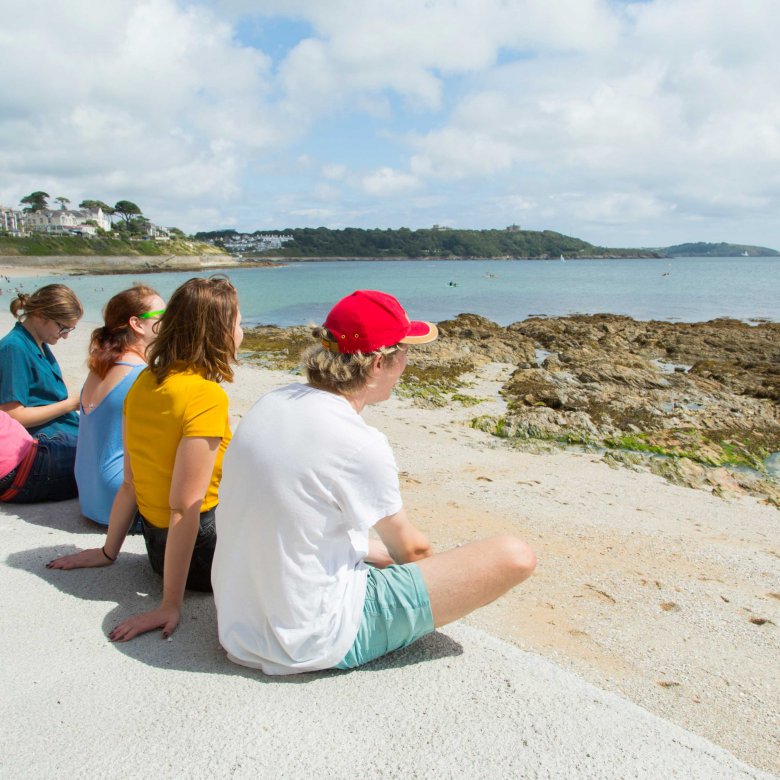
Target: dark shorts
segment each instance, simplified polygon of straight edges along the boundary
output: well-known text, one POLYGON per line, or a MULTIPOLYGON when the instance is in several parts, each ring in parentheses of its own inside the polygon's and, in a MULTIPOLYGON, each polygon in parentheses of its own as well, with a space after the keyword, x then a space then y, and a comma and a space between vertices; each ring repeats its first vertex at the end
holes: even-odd
POLYGON ((6 501, 10 503, 31 503, 72 499, 79 495, 74 473, 77 436, 69 434, 59 433, 51 437, 42 434, 37 437, 37 450, 28 477, 15 495, 6 501))
MULTIPOLYGON (((192 555, 186 585, 186 589, 204 592, 212 592, 211 577, 211 568, 216 543, 215 512, 216 507, 200 514, 200 525, 192 555)), ((151 524, 139 513, 136 519, 140 521, 149 560, 154 571, 162 577, 164 574, 164 561, 168 532, 168 528, 159 528, 151 524)))

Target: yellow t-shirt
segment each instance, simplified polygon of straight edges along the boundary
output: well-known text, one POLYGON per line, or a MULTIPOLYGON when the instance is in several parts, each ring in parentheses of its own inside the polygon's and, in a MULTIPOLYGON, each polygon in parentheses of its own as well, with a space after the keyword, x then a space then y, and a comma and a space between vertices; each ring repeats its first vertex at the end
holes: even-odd
POLYGON ((217 437, 221 439, 211 480, 200 511, 207 511, 218 504, 218 488, 221 477, 223 455, 231 437, 228 416, 228 396, 216 382, 207 380, 194 370, 170 372, 160 385, 149 370, 142 371, 125 398, 124 406, 127 447, 139 511, 151 524, 161 528, 168 528, 170 519, 169 495, 177 448, 182 437, 217 437))

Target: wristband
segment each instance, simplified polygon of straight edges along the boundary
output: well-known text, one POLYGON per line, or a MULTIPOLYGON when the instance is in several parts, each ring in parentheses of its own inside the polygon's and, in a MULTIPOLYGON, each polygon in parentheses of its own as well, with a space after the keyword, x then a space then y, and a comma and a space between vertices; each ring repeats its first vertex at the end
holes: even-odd
POLYGON ((112 563, 116 561, 116 557, 113 558, 107 554, 105 548, 105 544, 101 549, 101 550, 103 554, 108 560, 112 562, 112 563))

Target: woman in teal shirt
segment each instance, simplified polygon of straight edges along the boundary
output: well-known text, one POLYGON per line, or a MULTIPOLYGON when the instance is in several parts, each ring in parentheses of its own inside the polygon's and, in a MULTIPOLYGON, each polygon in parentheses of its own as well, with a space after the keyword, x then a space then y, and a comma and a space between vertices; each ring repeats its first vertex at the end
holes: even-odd
POLYGON ((56 480, 61 483, 56 498, 71 498, 78 495, 73 470, 77 440, 79 395, 69 394, 62 378, 62 373, 50 347, 73 331, 83 315, 83 309, 74 292, 65 285, 53 284, 42 287, 31 295, 21 293, 11 302, 10 311, 18 320, 11 331, 0 341, 0 409, 19 422, 36 438, 38 448, 51 449, 47 459, 49 472, 37 475, 40 480, 56 480), (56 450, 56 457, 50 457, 56 450))

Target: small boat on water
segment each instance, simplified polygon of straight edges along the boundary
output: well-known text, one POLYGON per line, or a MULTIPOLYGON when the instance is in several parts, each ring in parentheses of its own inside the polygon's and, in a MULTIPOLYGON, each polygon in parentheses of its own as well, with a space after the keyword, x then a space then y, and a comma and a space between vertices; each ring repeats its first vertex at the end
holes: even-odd
POLYGON ((750 254, 746 251, 743 251, 741 256, 746 257, 750 256, 748 255, 750 254))
POLYGON ((566 261, 563 254, 561 254, 560 257, 560 261, 565 263, 566 261))

